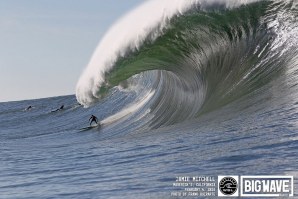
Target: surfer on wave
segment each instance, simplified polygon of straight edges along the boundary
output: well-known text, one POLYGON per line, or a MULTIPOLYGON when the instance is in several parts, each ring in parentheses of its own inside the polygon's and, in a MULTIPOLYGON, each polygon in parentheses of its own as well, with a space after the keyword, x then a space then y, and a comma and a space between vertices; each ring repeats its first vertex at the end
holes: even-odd
POLYGON ((89 119, 89 122, 91 119, 90 125, 90 127, 92 123, 95 122, 97 125, 98 123, 98 118, 96 116, 92 115, 91 116, 89 119))

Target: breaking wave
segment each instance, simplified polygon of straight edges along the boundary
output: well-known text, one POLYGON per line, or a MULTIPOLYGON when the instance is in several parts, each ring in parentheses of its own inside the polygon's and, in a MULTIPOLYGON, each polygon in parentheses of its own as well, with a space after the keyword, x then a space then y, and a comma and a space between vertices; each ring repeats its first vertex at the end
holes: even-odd
MULTIPOLYGON (((142 116, 150 114, 150 123, 152 127, 168 125, 194 118, 208 112, 213 111, 242 97, 260 88, 280 76, 285 74, 288 69, 297 68, 298 22, 298 5, 293 1, 255 1, 191 0, 187 1, 181 0, 154 0, 147 2, 126 15, 121 19, 106 33, 78 82, 76 92, 77 100, 86 106, 96 103, 105 96, 115 87, 134 90, 139 96, 126 113, 119 113, 119 118, 127 113, 131 113, 143 110, 142 116)), ((285 78, 290 78, 291 73, 285 78)))

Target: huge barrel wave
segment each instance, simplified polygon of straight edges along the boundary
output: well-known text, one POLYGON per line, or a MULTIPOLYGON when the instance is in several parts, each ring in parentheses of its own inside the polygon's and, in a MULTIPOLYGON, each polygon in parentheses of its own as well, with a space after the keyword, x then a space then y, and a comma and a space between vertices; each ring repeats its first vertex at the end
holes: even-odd
POLYGON ((156 1, 148 2, 132 11, 115 24, 106 34, 99 45, 77 85, 77 98, 79 102, 87 106, 94 104, 108 94, 111 88, 116 86, 128 88, 137 84, 143 87, 137 95, 147 96, 151 93, 149 98, 140 106, 130 113, 141 110, 143 106, 147 105, 149 109, 144 109, 144 115, 151 115, 149 123, 154 128, 187 120, 215 110, 245 96, 250 93, 257 90, 278 77, 287 74, 288 69, 296 67, 298 36, 297 15, 298 17, 297 4, 293 1, 206 1, 202 0, 182 1, 156 1))

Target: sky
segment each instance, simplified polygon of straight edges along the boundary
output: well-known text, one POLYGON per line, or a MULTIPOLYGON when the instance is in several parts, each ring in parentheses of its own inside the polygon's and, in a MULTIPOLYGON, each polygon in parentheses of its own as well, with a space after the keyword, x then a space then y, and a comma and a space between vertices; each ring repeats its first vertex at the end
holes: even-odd
POLYGON ((42 98, 47 97, 75 94, 75 88, 80 75, 88 63, 92 55, 100 40, 111 25, 118 19, 130 10, 146 0, 47 0, 0 0, 0 102, 42 98))

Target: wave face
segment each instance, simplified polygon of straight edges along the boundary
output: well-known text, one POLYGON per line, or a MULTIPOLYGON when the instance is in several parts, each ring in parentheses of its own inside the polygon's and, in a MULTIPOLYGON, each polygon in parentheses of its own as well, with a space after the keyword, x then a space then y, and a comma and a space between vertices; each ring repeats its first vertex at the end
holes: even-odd
POLYGON ((270 82, 281 76, 286 76, 289 69, 297 68, 298 22, 298 4, 292 1, 188 1, 152 0, 137 8, 117 22, 107 33, 99 45, 77 85, 76 95, 78 101, 86 106, 92 105, 108 94, 112 87, 120 86, 126 89, 139 88, 135 91, 139 97, 131 104, 136 108, 125 112, 131 114, 137 113, 142 118, 147 117, 146 122, 152 128, 169 125, 194 118, 215 110, 259 89, 270 82))

